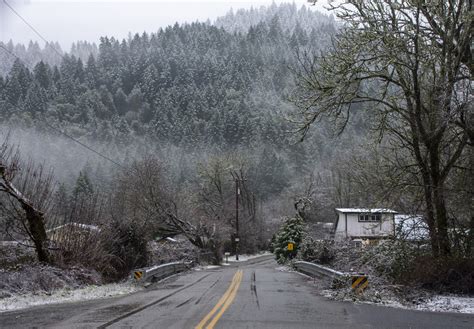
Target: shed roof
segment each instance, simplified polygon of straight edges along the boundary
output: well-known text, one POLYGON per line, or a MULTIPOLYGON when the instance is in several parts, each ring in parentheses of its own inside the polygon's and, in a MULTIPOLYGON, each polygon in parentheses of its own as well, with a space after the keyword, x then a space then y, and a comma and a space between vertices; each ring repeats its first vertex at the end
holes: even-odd
POLYGON ((372 209, 366 208, 335 208, 336 211, 342 213, 391 213, 395 214, 398 212, 393 210, 385 208, 370 208, 372 209))

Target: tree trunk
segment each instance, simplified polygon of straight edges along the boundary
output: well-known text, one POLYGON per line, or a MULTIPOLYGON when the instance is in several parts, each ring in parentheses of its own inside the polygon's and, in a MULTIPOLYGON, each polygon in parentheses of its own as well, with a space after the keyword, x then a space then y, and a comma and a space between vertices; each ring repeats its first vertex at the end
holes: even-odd
POLYGON ((439 242, 439 248, 440 254, 444 256, 448 256, 451 251, 449 238, 448 233, 448 219, 443 190, 443 186, 435 186, 434 191, 434 198, 436 213, 437 230, 439 242))
POLYGON ((474 254, 474 216, 471 216, 470 220, 469 231, 467 246, 467 256, 473 256, 474 254))
POLYGON ((433 204, 432 197, 432 192, 431 183, 428 178, 428 182, 424 181, 424 192, 425 196, 426 208, 425 212, 427 225, 428 225, 431 245, 432 252, 434 257, 438 257, 440 252, 439 247, 438 235, 433 204))
POLYGON ((44 225, 44 221, 43 214, 29 205, 23 202, 22 207, 26 214, 26 220, 27 218, 29 232, 34 243, 39 262, 51 263, 51 258, 48 250, 46 244, 47 240, 47 236, 44 225))
POLYGON ((435 216, 440 255, 445 256, 450 255, 450 243, 448 235, 448 218, 444 193, 444 182, 441 176, 439 153, 439 144, 437 140, 430 145, 428 142, 427 148, 429 146, 430 160, 430 176, 432 184, 433 200, 435 212, 435 216))

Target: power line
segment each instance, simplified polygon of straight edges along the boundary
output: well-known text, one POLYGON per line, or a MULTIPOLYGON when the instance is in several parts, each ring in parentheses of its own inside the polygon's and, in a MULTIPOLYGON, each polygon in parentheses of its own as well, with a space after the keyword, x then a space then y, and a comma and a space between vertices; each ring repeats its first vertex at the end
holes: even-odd
POLYGON ((7 48, 2 44, 4 43, 0 43, 0 48, 4 50, 5 52, 9 54, 13 57, 17 58, 17 59, 21 60, 21 58, 12 52, 7 48))
POLYGON ((107 160, 121 168, 126 169, 126 168, 114 160, 97 151, 85 144, 76 139, 57 128, 51 125, 44 120, 43 122, 49 127, 75 142, 92 152, 101 157, 107 160))
MULTIPOLYGON (((121 168, 126 169, 126 168, 114 160, 99 152, 69 135, 64 132, 48 123, 46 120, 42 120, 45 125, 57 132, 61 134, 90 151, 103 158, 109 161, 117 166, 121 168)), ((48 43, 48 41, 30 24, 17 12, 11 7, 6 0, 2 0, 15 15, 16 15, 45 42, 48 43)), ((18 56, 10 51, 1 44, 0 43, 0 48, 1 48, 11 55, 22 61, 18 56)), ((52 47, 52 48, 60 57, 65 58, 56 48, 52 47)), ((7 100, 9 104, 21 111, 18 105, 13 104, 7 100)))
MULTIPOLYGON (((123 169, 127 169, 125 167, 114 160, 103 154, 95 150, 89 146, 84 143, 83 143, 71 136, 59 129, 50 124, 45 120, 42 120, 43 123, 50 128, 78 144, 97 155, 123 169)), ((14 104, 7 100, 4 100, 8 103, 19 110, 22 111, 22 109, 18 106, 14 104)))
MULTIPOLYGON (((5 0, 3 0, 4 4, 18 17, 37 35, 46 43, 48 44, 49 42, 27 21, 5 0)), ((64 57, 64 55, 59 52, 55 47, 51 47, 60 57, 64 57)))

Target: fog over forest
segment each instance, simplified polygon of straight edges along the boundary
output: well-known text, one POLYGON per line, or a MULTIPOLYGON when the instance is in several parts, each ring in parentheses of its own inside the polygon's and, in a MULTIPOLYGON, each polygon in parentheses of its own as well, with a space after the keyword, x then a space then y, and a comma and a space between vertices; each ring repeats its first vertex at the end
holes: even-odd
MULTIPOLYGON (((262 220, 271 221, 292 212, 294 202, 302 197, 311 199, 311 217, 315 220, 331 222, 334 218, 333 208, 337 206, 377 205, 381 202, 372 190, 373 183, 364 172, 377 163, 381 145, 389 146, 389 140, 373 139, 370 106, 351 115, 345 133, 337 137, 338 131, 330 121, 323 121, 310 131, 304 142, 299 142, 298 126, 292 122, 295 107, 291 100, 296 88, 296 79, 301 62, 328 49, 338 27, 333 17, 293 4, 273 5, 257 9, 232 11, 210 23, 175 24, 151 33, 134 34, 123 40, 103 35, 97 43, 75 42, 69 52, 63 52, 57 43, 49 43, 43 49, 35 42, 26 46, 10 42, 2 45, 7 51, 0 51, 0 99, 2 135, 10 134, 11 142, 19 145, 22 156, 54 169, 56 179, 69 193, 73 190, 80 173, 86 173, 97 189, 105 188, 122 168, 146 156, 156 156, 167 171, 167 180, 179 190, 187 191, 202 186, 202 169, 218 162, 227 163, 220 170, 242 168, 260 208, 266 210, 262 220), (86 144, 102 155, 98 155, 73 140, 86 144), (357 168, 363 171, 356 176, 357 168)), ((384 197, 383 202, 401 209, 418 206, 402 197, 384 197)), ((233 188, 229 178, 227 189, 233 188)))
MULTIPOLYGON (((3 46, 20 58, 16 58, 5 52, 1 52, 2 134, 10 130, 12 140, 19 145, 22 154, 54 168, 56 179, 72 187, 80 171, 86 170, 94 181, 113 174, 117 166, 86 149, 60 133, 65 133, 119 163, 129 163, 147 154, 157 155, 170 170, 176 183, 187 184, 196 179, 198 164, 226 154, 236 154, 246 160, 249 174, 262 203, 285 195, 285 202, 292 207, 288 191, 307 177, 316 169, 328 170, 335 156, 334 145, 344 145, 343 141, 335 139, 329 125, 315 130, 307 143, 298 143, 299 136, 292 132, 297 128, 286 119, 293 109, 288 98, 295 86, 293 72, 297 65, 297 55, 308 51, 315 52, 325 49, 336 29, 333 18, 294 4, 284 4, 264 8, 231 12, 216 20, 215 24, 199 23, 169 26, 154 33, 130 36, 127 41, 105 36, 96 43, 80 42, 73 44, 70 52, 61 57, 51 48, 60 49, 58 44, 51 43, 42 48, 36 43, 25 45, 9 43, 3 46)), ((359 134, 363 135, 363 123, 359 122, 359 134)), ((337 151, 352 148, 353 142, 337 151)))

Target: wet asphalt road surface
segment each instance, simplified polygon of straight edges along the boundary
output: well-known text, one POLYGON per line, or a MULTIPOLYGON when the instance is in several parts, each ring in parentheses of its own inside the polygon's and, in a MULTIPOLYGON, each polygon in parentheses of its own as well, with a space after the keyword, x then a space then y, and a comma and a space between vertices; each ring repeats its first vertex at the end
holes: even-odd
POLYGON ((244 263, 201 271, 193 270, 167 279, 151 286, 145 290, 123 297, 83 302, 35 307, 25 310, 0 313, 0 328, 7 328, 205 328, 286 328, 467 328, 474 329, 474 315, 413 311, 373 305, 333 301, 319 295, 318 286, 313 284, 313 280, 297 273, 281 271, 275 261, 268 256, 244 263))

